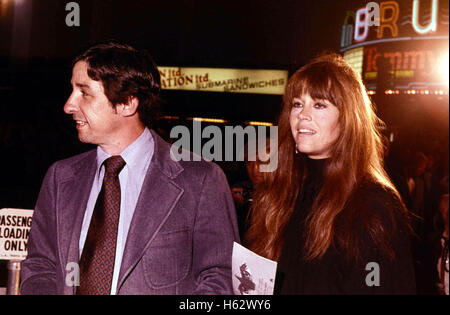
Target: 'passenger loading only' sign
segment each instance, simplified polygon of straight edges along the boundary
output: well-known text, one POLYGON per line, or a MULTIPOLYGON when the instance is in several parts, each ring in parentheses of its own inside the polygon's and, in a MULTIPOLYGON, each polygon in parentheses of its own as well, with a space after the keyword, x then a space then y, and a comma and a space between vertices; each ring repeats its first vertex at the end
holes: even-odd
POLYGON ((32 220, 33 210, 19 209, 8 209, 0 209, 0 260, 22 260, 26 258, 27 254, 27 244, 32 220))

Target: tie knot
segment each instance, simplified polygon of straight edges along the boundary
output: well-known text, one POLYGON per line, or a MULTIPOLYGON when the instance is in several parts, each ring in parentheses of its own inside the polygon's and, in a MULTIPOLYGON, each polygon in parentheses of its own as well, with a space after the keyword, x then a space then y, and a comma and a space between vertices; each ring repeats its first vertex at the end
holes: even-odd
POLYGON ((106 167, 105 173, 110 175, 117 176, 125 165, 126 163, 120 155, 115 155, 117 156, 112 156, 106 160, 105 161, 105 169, 106 167))

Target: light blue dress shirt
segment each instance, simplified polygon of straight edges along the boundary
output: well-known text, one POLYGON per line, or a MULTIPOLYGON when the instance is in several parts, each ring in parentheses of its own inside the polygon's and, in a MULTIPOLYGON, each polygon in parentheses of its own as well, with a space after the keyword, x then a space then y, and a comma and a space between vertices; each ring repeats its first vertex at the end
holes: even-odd
MULTIPOLYGON (((123 253, 127 237, 128 232, 145 176, 154 152, 154 140, 149 130, 145 128, 142 134, 120 154, 126 163, 119 175, 121 194, 120 214, 119 221, 116 252, 111 291, 112 296, 116 293, 117 285, 123 253)), ((79 254, 81 258, 82 251, 87 235, 92 215, 96 202, 98 196, 101 189, 104 176, 105 168, 102 164, 105 160, 111 156, 105 152, 98 145, 97 150, 97 169, 87 205, 83 221, 79 243, 79 254)))

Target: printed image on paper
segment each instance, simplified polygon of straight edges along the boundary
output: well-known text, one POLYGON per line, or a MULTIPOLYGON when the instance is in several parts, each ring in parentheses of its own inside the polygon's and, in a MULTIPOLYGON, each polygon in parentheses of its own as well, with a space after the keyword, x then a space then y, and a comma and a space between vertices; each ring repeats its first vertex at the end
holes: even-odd
POLYGON ((274 287, 277 264, 275 261, 270 260, 258 255, 239 244, 235 242, 233 246, 232 263, 232 281, 234 294, 239 295, 273 295, 273 291, 274 287))

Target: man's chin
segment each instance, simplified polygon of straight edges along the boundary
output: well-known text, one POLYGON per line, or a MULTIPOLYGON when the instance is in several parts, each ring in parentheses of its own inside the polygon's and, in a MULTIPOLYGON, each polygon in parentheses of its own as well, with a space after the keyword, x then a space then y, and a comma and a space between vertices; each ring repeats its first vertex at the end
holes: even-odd
POLYGON ((87 144, 94 144, 92 140, 81 133, 79 131, 78 136, 78 138, 80 142, 87 144))

